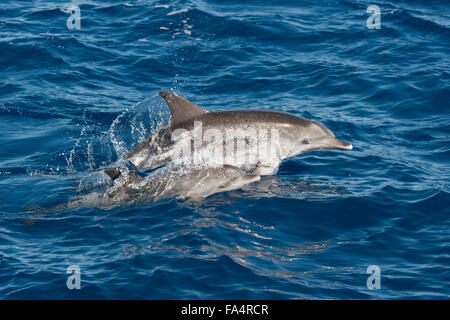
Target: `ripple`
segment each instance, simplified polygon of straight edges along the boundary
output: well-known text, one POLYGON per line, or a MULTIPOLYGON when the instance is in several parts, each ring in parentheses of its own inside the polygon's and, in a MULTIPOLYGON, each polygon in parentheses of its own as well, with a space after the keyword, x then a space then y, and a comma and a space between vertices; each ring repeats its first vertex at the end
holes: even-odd
POLYGON ((19 2, 2 2, 0 24, 0 75, 0 147, 0 297, 11 299, 93 299, 97 298, 158 299, 238 299, 374 299, 448 299, 449 231, 449 117, 445 107, 449 98, 448 10, 446 1, 381 2, 381 30, 367 30, 366 4, 354 0, 328 3, 277 1, 220 2, 212 0, 153 2, 141 1, 79 1, 82 18, 80 30, 68 30, 62 4, 36 0, 32 6, 19 2), (190 97, 212 110, 261 109, 283 111, 320 121, 355 146, 351 153, 327 152, 307 154, 284 161, 278 174, 239 190, 218 194, 196 204, 167 199, 151 203, 125 204, 112 208, 67 208, 68 202, 99 187, 95 171, 108 166, 169 120, 167 108, 156 92, 169 89, 190 97), (81 266, 82 290, 65 290, 66 268, 73 263, 81 266), (382 271, 382 290, 367 290, 367 265, 379 265, 382 271))

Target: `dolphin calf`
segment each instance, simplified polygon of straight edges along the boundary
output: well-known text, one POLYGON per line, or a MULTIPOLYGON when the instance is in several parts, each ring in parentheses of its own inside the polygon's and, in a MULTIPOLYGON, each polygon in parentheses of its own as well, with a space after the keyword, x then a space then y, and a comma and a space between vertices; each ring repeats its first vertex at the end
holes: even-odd
POLYGON ((236 167, 228 165, 218 168, 195 168, 187 169, 178 165, 170 165, 159 168, 146 175, 136 169, 132 164, 127 161, 121 160, 115 169, 108 169, 104 171, 113 181, 113 186, 105 191, 107 192, 101 192, 104 203, 128 202, 140 199, 155 201, 162 199, 173 198, 194 202, 198 202, 215 193, 229 191, 241 188, 243 186, 260 180, 260 176, 252 173, 248 174, 236 167))
POLYGON ((155 202, 160 200, 173 198, 193 204, 200 202, 213 194, 239 189, 249 184, 261 180, 260 176, 246 173, 236 167, 225 165, 220 168, 207 168, 187 170, 183 167, 170 165, 159 168, 146 175, 138 171, 132 164, 125 160, 121 160, 116 163, 116 168, 93 172, 88 180, 88 190, 94 189, 95 191, 80 195, 70 201, 48 208, 36 206, 27 208, 28 216, 24 221, 26 225, 30 226, 34 225, 39 217, 61 211, 83 207, 88 208, 112 209, 122 205, 139 204, 155 202), (108 183, 103 183, 102 177, 107 178, 103 181, 108 183))
MULTIPOLYGON (((196 124, 200 124, 205 133, 210 131, 223 138, 225 143, 230 132, 234 132, 236 139, 243 138, 243 147, 239 148, 238 140, 233 147, 213 151, 212 154, 223 156, 223 165, 228 165, 247 170, 253 168, 253 175, 273 175, 277 170, 282 160, 308 152, 334 149, 351 150, 353 145, 336 138, 332 131, 320 123, 290 114, 281 112, 252 110, 242 110, 213 112, 203 108, 171 92, 160 92, 160 96, 164 99, 171 111, 170 124, 144 140, 133 150, 124 157, 140 170, 152 169, 180 158, 180 149, 184 150, 195 145, 193 134, 196 130, 196 124), (259 152, 252 152, 245 148, 253 140, 259 140, 260 143, 271 139, 276 141, 276 152, 265 152, 258 149, 259 152), (181 141, 174 133, 179 131, 188 132, 181 141), (234 157, 226 157, 230 150, 238 155, 234 157), (242 150, 236 152, 237 148, 242 150), (260 136, 261 132, 266 133, 260 136)), ((204 149, 214 139, 204 139, 200 143, 200 149, 204 149)), ((114 179, 118 172, 106 172, 114 179)))
POLYGON ((220 168, 206 168, 187 170, 183 167, 170 165, 159 168, 149 174, 145 175, 138 171, 133 166, 121 161, 118 168, 105 172, 112 180, 112 185, 103 190, 89 193, 69 202, 65 205, 56 207, 58 210, 64 208, 71 209, 79 207, 88 207, 113 208, 119 205, 124 204, 154 202, 163 199, 168 199, 173 198, 190 202, 199 202, 213 194, 223 192, 239 189, 246 185, 260 180, 260 176, 246 173, 238 168, 233 166, 225 165, 220 168), (114 174, 113 178, 110 174, 114 174))

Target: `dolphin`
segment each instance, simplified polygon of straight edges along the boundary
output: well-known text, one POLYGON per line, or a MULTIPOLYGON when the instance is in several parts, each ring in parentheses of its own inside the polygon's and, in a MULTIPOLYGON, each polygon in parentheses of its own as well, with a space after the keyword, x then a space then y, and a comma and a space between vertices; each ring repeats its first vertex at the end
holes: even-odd
MULTIPOLYGON (((139 170, 146 170, 153 169, 180 158, 180 140, 173 134, 180 130, 188 133, 188 144, 194 145, 192 134, 196 129, 196 124, 200 123, 205 133, 211 130, 224 137, 230 132, 244 133, 244 146, 248 145, 252 139, 266 141, 268 136, 277 140, 277 152, 254 152, 249 156, 248 150, 236 157, 226 157, 226 152, 231 149, 222 148, 225 159, 223 164, 237 167, 246 170, 253 168, 253 175, 272 175, 276 173, 282 160, 312 151, 336 149, 351 150, 352 144, 336 138, 332 131, 321 123, 284 112, 255 110, 240 110, 213 112, 199 106, 171 92, 159 92, 160 96, 164 99, 171 111, 171 115, 168 126, 164 127, 141 142, 136 148, 126 155, 124 159, 129 161, 139 170), (252 159, 243 165, 242 156, 252 159), (269 135, 254 135, 259 132, 265 132, 269 135)), ((106 172, 113 179, 117 176, 117 172, 106 172)), ((208 143, 202 140, 200 147, 204 148, 208 143)), ((236 151, 238 145, 237 141, 233 150, 236 151)), ((222 152, 212 152, 218 155, 222 152)))
POLYGON ((26 208, 29 216, 23 220, 27 226, 33 226, 39 217, 57 212, 83 207, 88 208, 99 208, 105 210, 112 209, 122 205, 150 203, 165 199, 170 199, 174 198, 188 204, 195 204, 216 193, 236 190, 261 179, 261 177, 252 173, 248 174, 236 167, 227 165, 220 168, 206 168, 187 170, 183 167, 170 165, 159 168, 146 175, 138 170, 130 163, 124 160, 116 162, 116 167, 92 173, 88 183, 100 183, 96 185, 90 185, 88 189, 96 189, 96 191, 81 195, 65 203, 61 203, 49 208, 35 206, 26 208), (103 185, 103 177, 105 177, 109 185, 103 185))
MULTIPOLYGON (((165 166, 157 169, 146 175, 136 170, 132 165, 128 164, 124 161, 120 161, 118 166, 114 169, 108 169, 109 171, 105 173, 112 179, 112 185, 103 190, 90 193, 69 202, 64 208, 89 207, 112 208, 122 204, 153 202, 163 199, 169 199, 173 198, 192 203, 199 202, 213 194, 223 192, 239 189, 246 185, 260 180, 261 176, 251 173, 247 173, 236 167, 227 165, 219 168, 204 168, 187 170, 183 167, 175 165, 165 166)), ((63 208, 58 205, 57 209, 63 208)))

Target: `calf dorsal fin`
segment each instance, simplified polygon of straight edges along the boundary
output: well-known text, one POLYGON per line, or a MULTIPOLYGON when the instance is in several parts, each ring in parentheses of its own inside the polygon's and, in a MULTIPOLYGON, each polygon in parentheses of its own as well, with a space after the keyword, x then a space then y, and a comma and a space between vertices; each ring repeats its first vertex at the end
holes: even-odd
POLYGON ((120 177, 121 175, 121 174, 120 170, 116 169, 105 169, 104 171, 113 181, 120 177))
POLYGON ((169 107, 171 112, 170 125, 172 127, 177 124, 197 117, 204 114, 209 113, 209 111, 173 93, 169 92, 159 92, 160 96, 164 99, 169 107))

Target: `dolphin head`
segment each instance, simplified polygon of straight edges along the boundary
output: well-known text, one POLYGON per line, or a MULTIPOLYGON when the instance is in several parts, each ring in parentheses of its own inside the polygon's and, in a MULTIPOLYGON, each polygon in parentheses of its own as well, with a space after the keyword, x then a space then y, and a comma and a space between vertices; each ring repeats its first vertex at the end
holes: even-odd
POLYGON ((352 144, 341 140, 337 139, 331 130, 319 122, 307 120, 309 121, 305 124, 291 126, 290 131, 290 135, 292 143, 291 147, 295 148, 295 154, 299 154, 314 151, 338 149, 345 150, 350 150, 353 148, 352 144))

